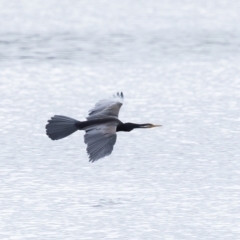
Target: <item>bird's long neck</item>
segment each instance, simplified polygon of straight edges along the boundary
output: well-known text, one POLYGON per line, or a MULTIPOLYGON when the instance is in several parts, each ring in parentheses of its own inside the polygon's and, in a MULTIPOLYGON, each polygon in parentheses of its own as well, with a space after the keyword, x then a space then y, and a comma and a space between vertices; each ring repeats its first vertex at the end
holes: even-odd
POLYGON ((140 128, 140 125, 139 124, 131 123, 122 123, 118 125, 116 131, 117 132, 122 131, 129 132, 136 128, 140 128))

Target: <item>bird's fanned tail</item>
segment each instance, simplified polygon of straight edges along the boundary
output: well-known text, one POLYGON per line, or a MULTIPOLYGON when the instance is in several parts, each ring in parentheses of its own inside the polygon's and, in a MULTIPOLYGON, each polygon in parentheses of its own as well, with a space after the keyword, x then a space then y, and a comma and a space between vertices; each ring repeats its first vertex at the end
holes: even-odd
POLYGON ((46 132, 50 139, 51 138, 52 140, 56 140, 64 138, 68 136, 78 130, 77 126, 76 128, 76 123, 80 122, 70 117, 69 117, 58 115, 56 115, 49 120, 48 119, 48 123, 46 126, 46 132))

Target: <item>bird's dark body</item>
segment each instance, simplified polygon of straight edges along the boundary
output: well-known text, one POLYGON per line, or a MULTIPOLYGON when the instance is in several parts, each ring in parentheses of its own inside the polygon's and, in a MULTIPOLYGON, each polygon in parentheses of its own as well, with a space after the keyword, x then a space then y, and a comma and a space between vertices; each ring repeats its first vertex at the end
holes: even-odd
POLYGON ((78 129, 79 130, 85 130, 86 127, 88 127, 101 124, 107 124, 112 123, 116 125, 120 124, 124 124, 121 121, 116 118, 112 118, 111 117, 107 118, 99 118, 91 120, 83 121, 82 122, 78 121, 75 124, 75 125, 78 129))

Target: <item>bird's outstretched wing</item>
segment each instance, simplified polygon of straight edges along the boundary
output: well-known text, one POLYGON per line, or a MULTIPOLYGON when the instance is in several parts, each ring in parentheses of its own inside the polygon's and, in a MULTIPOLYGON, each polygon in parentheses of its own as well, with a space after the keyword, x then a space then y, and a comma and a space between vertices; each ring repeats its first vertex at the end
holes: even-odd
POLYGON ((97 102, 95 106, 89 112, 87 119, 88 120, 99 118, 110 117, 118 117, 119 111, 123 103, 123 101, 124 97, 122 91, 121 93, 114 94, 112 98, 100 100, 101 101, 97 102))
POLYGON ((86 128, 86 132, 84 136, 84 141, 87 145, 87 152, 89 156, 89 161, 92 162, 111 154, 113 147, 116 142, 117 137, 116 132, 116 122, 111 122, 113 123, 102 124, 90 126, 91 127, 86 128))

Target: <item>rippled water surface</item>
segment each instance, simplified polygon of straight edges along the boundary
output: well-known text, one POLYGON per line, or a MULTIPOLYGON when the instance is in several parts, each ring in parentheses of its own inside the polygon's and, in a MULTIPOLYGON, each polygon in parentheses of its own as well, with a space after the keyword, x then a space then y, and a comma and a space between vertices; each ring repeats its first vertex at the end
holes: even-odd
POLYGON ((88 240, 107 239, 200 239, 240 239, 240 162, 240 110, 240 28, 239 1, 136 1, 98 1, 94 0, 86 1, 9 1, 1 0, 0 5, 0 203, 0 239, 88 240), (89 163, 83 140, 83 132, 78 132, 68 138, 58 141, 51 141, 45 134, 46 121, 55 113, 83 120, 96 101, 118 91, 124 91, 125 101, 120 113, 120 119, 125 122, 151 123, 164 125, 160 129, 136 130, 130 133, 119 133, 113 154, 94 163, 89 163))

